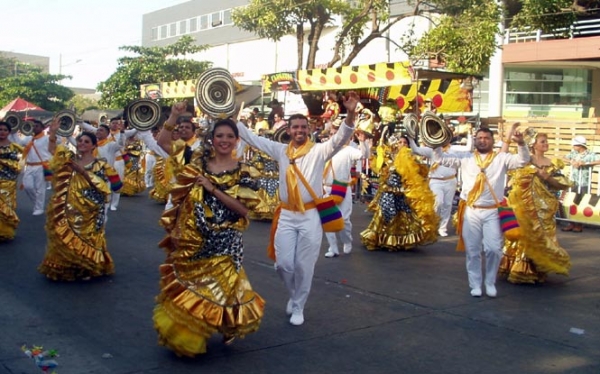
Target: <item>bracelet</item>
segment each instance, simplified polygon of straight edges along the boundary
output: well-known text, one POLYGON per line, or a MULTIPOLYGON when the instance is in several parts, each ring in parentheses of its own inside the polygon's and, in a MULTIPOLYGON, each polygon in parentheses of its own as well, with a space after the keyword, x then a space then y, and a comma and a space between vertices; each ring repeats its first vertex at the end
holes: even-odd
POLYGON ((170 124, 166 122, 165 122, 163 126, 164 129, 168 131, 173 131, 175 129, 175 125, 174 124, 170 124))

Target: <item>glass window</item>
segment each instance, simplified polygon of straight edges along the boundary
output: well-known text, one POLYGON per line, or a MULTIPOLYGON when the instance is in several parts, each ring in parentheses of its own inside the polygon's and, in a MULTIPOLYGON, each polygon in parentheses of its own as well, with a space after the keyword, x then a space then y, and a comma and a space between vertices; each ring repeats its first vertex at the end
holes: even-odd
POLYGON ((160 34, 159 39, 164 39, 168 37, 167 32, 167 25, 162 25, 160 28, 160 34))
POLYGON ((216 27, 222 25, 222 23, 221 12, 216 12, 211 14, 211 25, 212 27, 216 27))
POLYGON ((177 30, 177 24, 175 23, 171 23, 169 26, 169 37, 173 37, 176 36, 177 30))
POLYGON ((189 32, 192 33, 196 32, 198 30, 197 25, 198 18, 192 18, 190 19, 189 20, 189 32))
POLYGON ((184 20, 179 22, 179 35, 186 34, 188 33, 187 22, 187 20, 184 20))
POLYGON ((223 25, 229 25, 233 24, 233 22, 231 16, 231 9, 230 9, 223 11, 223 25))
POLYGON ((208 15, 204 15, 200 16, 200 30, 204 30, 208 28, 208 15))
POLYGON ((158 32, 159 31, 158 28, 154 27, 156 28, 152 28, 151 33, 151 40, 156 41, 154 40, 158 40, 159 37, 158 32))

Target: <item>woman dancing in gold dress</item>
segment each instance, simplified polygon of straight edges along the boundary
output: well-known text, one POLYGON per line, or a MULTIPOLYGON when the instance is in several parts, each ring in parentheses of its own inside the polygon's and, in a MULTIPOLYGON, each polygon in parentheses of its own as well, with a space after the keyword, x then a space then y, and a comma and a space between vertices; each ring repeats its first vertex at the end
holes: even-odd
POLYGON ((154 312, 153 321, 159 335, 159 343, 173 350, 177 355, 192 357, 206 352, 206 343, 212 334, 221 333, 226 344, 258 329, 263 315, 264 300, 252 289, 242 265, 243 255, 242 231, 249 226, 248 211, 261 203, 255 191, 254 180, 258 174, 232 156, 240 137, 236 125, 231 120, 222 120, 216 123, 212 135, 212 152, 200 148, 194 152, 191 163, 176 175, 177 181, 171 192, 173 208, 165 211, 161 220, 168 234, 159 245, 167 252, 167 260, 160 267, 160 292, 154 312))
POLYGON ((570 268, 570 258, 566 250, 561 247, 557 240, 555 215, 559 206, 557 192, 570 188, 570 181, 560 173, 565 164, 560 160, 552 160, 544 155, 548 148, 548 139, 546 134, 542 133, 532 135, 529 142, 532 152, 530 165, 516 170, 511 177, 511 190, 509 194, 509 203, 513 208, 521 229, 522 234, 518 240, 505 240, 504 254, 499 271, 501 275, 507 276, 509 282, 516 283, 540 283, 544 281, 548 273, 567 275, 570 268))
POLYGON ((46 230, 48 237, 47 250, 43 261, 38 270, 50 279, 69 281, 80 279, 86 280, 90 278, 114 273, 113 261, 106 247, 105 233, 106 203, 108 203, 111 191, 118 191, 122 185, 117 172, 105 161, 97 159, 94 155, 97 144, 95 133, 82 132, 77 138, 77 155, 62 145, 56 146, 56 132, 60 123, 56 118, 50 126, 49 137, 49 149, 53 156, 50 163, 53 174, 52 184, 54 192, 50 199, 47 210, 46 230))
POLYGON ((23 150, 21 146, 15 143, 10 141, 9 136, 11 132, 11 126, 6 122, 0 122, 0 241, 13 240, 19 223, 19 219, 16 213, 16 209, 17 201, 16 197, 17 185, 17 178, 20 171, 19 160, 23 150))

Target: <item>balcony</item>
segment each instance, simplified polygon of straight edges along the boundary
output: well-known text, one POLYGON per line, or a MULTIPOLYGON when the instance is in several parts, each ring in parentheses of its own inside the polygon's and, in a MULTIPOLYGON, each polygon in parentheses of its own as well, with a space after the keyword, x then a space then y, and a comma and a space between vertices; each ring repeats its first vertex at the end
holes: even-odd
MULTIPOLYGON (((568 38, 557 37, 556 35, 550 33, 544 34, 539 30, 531 30, 517 31, 513 29, 507 29, 504 40, 504 44, 520 43, 527 42, 538 42, 546 40, 567 39, 600 36, 600 19, 596 18, 597 19, 589 19, 576 21, 568 30, 568 38)), ((558 29, 557 35, 563 31, 567 31, 567 29, 558 29)))

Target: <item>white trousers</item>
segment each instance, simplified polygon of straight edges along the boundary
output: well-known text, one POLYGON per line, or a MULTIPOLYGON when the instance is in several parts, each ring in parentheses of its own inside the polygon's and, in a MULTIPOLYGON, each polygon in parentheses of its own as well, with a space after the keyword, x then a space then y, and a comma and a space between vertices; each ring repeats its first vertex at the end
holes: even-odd
POLYGON ((430 179, 429 184, 431 190, 435 196, 434 208, 437 214, 440 218, 439 231, 443 232, 447 232, 447 228, 451 217, 452 207, 453 200, 456 192, 457 184, 456 178, 446 180, 442 180, 430 179))
POLYGON ((470 288, 481 288, 483 279, 481 250, 483 250, 485 257, 485 284, 495 285, 496 277, 503 253, 502 248, 504 244, 504 238, 500 228, 499 216, 496 209, 479 209, 467 207, 465 210, 464 217, 462 235, 465 244, 466 256, 466 266, 470 288))
POLYGON ((146 153, 145 158, 145 183, 147 187, 148 188, 149 188, 153 187, 154 183, 154 178, 153 171, 154 167, 156 164, 156 159, 155 155, 148 153, 146 153))
POLYGON ((34 205, 33 210, 36 211, 44 210, 46 189, 46 182, 44 178, 43 169, 42 165, 27 165, 25 169, 22 181, 24 190, 34 205))
MULTIPOLYGON (((123 160, 116 160, 113 166, 114 168, 117 172, 120 178, 122 183, 124 183, 125 169, 125 164, 123 160)), ((120 193, 116 192, 112 192, 111 195, 111 201, 110 206, 115 209, 118 207, 120 199, 120 193)))
MULTIPOLYGON (((338 206, 341 212, 342 216, 344 220, 344 229, 337 233, 325 233, 328 243, 330 248, 337 248, 337 241, 336 234, 339 234, 342 244, 352 244, 352 224, 350 220, 351 215, 353 206, 352 199, 352 190, 350 186, 348 186, 345 198, 338 206)), ((328 196, 331 191, 331 186, 324 186, 325 192, 328 196)))
POLYGON ((275 236, 276 270, 288 290, 289 296, 292 301, 293 311, 303 311, 311 288, 315 265, 319 255, 323 233, 318 211, 314 209, 310 209, 302 213, 282 209, 275 236))

